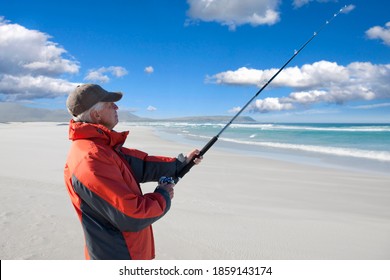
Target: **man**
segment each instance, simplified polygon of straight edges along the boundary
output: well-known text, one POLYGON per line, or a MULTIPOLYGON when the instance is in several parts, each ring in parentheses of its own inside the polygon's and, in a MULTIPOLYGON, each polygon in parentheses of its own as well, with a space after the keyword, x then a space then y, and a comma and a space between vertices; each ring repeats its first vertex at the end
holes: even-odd
POLYGON ((123 93, 115 92, 108 92, 98 85, 91 84, 79 85, 69 96, 66 103, 68 110, 73 117, 69 126, 69 137, 72 143, 64 170, 65 183, 75 209, 81 222, 85 238, 85 253, 86 259, 153 259, 155 255, 154 241, 151 224, 165 215, 170 208, 174 192, 173 188, 178 172, 192 159, 197 164, 202 160, 196 156, 200 151, 194 150, 186 157, 180 154, 178 158, 173 158, 158 156, 151 156, 141 151, 122 147, 129 132, 117 132, 113 129, 118 122, 117 107, 115 102, 121 99, 123 93), (139 183, 158 181, 163 176, 167 176, 158 185, 153 193, 143 194, 139 183), (168 179, 173 176, 173 180, 168 179))

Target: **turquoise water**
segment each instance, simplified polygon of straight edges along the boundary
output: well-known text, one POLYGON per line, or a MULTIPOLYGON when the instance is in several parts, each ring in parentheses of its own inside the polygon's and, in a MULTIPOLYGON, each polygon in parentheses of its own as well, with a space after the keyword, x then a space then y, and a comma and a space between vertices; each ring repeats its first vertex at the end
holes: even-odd
MULTIPOLYGON (((253 151, 268 152, 275 152, 279 154, 303 154, 322 159, 327 156, 330 156, 337 160, 343 159, 357 165, 360 161, 367 166, 371 164, 377 163, 381 165, 381 169, 390 171, 390 124, 314 124, 310 123, 288 124, 281 124, 252 123, 248 124, 232 124, 220 137, 217 143, 234 145, 238 149, 244 147, 249 148, 253 151)), ((181 137, 202 141, 205 145, 210 138, 218 134, 225 124, 199 123, 177 123, 164 122, 146 124, 181 137)))

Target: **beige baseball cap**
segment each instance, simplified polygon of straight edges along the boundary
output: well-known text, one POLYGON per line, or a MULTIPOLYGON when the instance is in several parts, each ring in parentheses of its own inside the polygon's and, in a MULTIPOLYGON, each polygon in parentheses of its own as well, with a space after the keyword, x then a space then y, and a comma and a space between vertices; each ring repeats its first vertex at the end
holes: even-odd
POLYGON ((70 113, 74 116, 76 116, 86 111, 96 104, 100 102, 116 102, 121 99, 123 94, 120 92, 109 92, 105 90, 100 86, 95 84, 84 84, 76 87, 76 89, 72 92, 69 95, 66 102, 66 105, 70 113))

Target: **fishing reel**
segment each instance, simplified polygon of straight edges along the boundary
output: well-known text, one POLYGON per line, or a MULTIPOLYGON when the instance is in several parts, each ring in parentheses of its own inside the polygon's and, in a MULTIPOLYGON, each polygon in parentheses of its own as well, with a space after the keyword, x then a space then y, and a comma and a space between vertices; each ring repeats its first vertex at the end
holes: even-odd
POLYGON ((158 182, 160 184, 158 185, 174 184, 175 184, 175 182, 173 178, 171 177, 166 177, 164 176, 160 178, 158 182))

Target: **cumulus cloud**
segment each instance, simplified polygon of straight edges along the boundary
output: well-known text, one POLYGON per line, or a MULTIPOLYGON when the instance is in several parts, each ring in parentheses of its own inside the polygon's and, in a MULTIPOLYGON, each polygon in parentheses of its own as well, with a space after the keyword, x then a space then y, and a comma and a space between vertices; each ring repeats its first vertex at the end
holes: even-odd
POLYGON ((60 78, 64 74, 76 74, 79 70, 79 63, 70 57, 66 57, 67 51, 56 43, 50 40, 50 36, 37 30, 30 30, 18 24, 13 24, 0 16, 0 99, 10 101, 26 99, 43 98, 50 98, 68 94, 76 85, 60 78))
POLYGON ((279 0, 187 0, 190 7, 187 14, 190 19, 186 22, 189 23, 199 21, 203 21, 210 22, 214 21, 229 27, 229 30, 235 30, 237 26, 248 24, 253 26, 264 25, 270 25, 274 24, 280 20, 278 8, 279 8, 281 1, 279 0))
MULTIPOLYGON (((263 100, 257 100, 249 110, 260 112, 290 110, 299 106, 310 106, 319 103, 326 103, 343 104, 355 100, 369 100, 390 98, 390 64, 380 64, 376 65, 369 62, 355 62, 345 66, 339 65, 334 62, 321 61, 311 64, 307 64, 300 67, 291 67, 287 68, 279 74, 269 86, 271 88, 291 88, 292 92, 288 96, 276 98, 267 98, 263 100)), ((206 79, 209 82, 214 82, 218 84, 237 85, 254 85, 260 87, 274 75, 278 69, 268 69, 264 70, 250 69, 243 67, 233 71, 228 71, 216 74, 206 79)))
POLYGON ((126 69, 122 67, 118 66, 112 66, 108 67, 102 67, 98 69, 93 69, 89 70, 87 76, 83 80, 95 82, 106 83, 110 81, 110 79, 109 75, 116 77, 120 77, 124 76, 128 73, 126 69))
POLYGON ((147 66, 149 67, 145 67, 144 72, 148 74, 150 74, 154 72, 154 68, 151 66, 147 66))
POLYGON ((383 41, 383 43, 389 46, 390 46, 390 22, 386 22, 385 27, 377 26, 375 26, 371 28, 366 31, 366 36, 371 39, 379 39, 383 41))
MULTIPOLYGON (((345 79, 347 74, 344 67, 337 65, 337 63, 325 61, 320 61, 313 64, 308 64, 304 65, 300 68, 294 67, 285 68, 269 86, 278 87, 311 88, 310 87, 326 85, 330 82, 340 81, 345 79)), ((259 70, 245 67, 243 67, 233 71, 229 70, 229 71, 219 73, 210 77, 206 77, 206 81, 210 82, 214 82, 218 84, 241 85, 253 85, 260 86, 264 84, 279 70, 275 68, 263 70, 259 70)))
POLYGON ((294 108, 292 103, 286 102, 278 98, 266 98, 263 100, 256 100, 254 104, 250 109, 251 111, 264 113, 272 111, 279 111, 290 110, 294 108))

